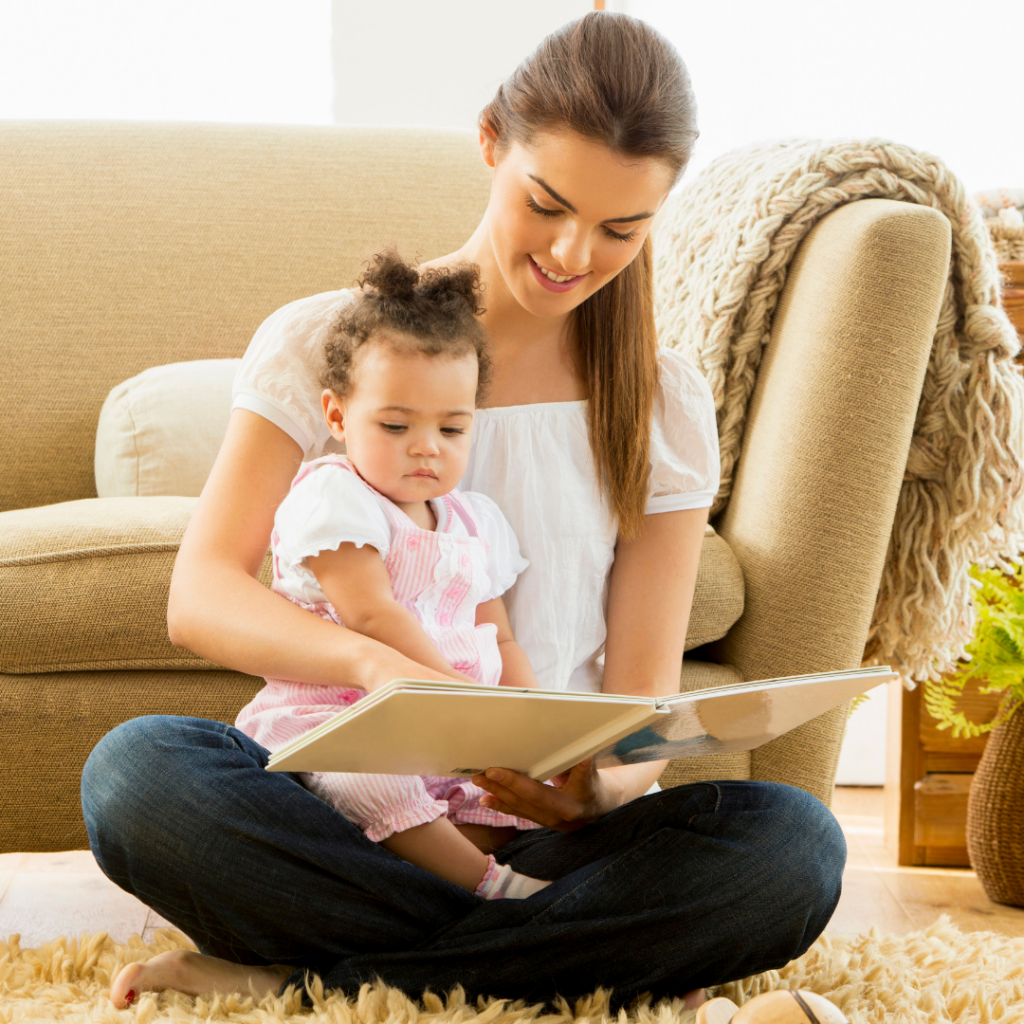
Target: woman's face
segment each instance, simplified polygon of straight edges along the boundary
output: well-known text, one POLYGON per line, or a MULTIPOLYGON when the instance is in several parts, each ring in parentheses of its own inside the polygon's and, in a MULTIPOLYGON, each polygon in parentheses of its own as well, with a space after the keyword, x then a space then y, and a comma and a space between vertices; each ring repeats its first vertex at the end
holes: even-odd
POLYGON ((499 149, 487 132, 481 132, 481 147, 486 161, 495 169, 488 211, 490 239, 496 262, 507 286, 520 305, 536 316, 559 316, 573 309, 623 270, 638 255, 656 213, 674 182, 673 171, 659 159, 623 157, 604 145, 570 132, 541 134, 528 147, 515 142, 499 149))

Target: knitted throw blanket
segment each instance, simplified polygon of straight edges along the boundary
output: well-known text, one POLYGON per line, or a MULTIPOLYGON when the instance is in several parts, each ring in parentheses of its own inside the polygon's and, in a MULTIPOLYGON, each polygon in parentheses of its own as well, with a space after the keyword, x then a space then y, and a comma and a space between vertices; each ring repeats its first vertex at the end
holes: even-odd
POLYGON ((706 374, 716 400, 721 448, 722 483, 712 514, 719 512, 729 499, 748 407, 763 349, 771 343, 771 318, 799 242, 822 217, 841 204, 873 196, 932 206, 947 218, 953 231, 951 264, 864 660, 891 663, 911 679, 935 678, 952 667, 972 633, 974 616, 968 570, 972 563, 1003 566, 1024 547, 1024 433, 1024 380, 1012 361, 1020 346, 1015 332, 998 303, 998 271, 988 231, 958 180, 937 158, 885 141, 827 143, 798 140, 757 145, 732 152, 714 162, 674 199, 658 229, 656 252, 656 310, 660 342, 683 351, 706 374))

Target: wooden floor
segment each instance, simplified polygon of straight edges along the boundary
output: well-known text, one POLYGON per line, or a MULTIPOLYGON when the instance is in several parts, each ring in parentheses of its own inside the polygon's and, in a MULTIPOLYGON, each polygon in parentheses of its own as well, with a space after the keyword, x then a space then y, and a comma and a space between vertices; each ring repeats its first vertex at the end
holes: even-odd
POLYGON ((117 887, 102 874, 89 850, 59 853, 0 854, 0 937, 6 939, 13 933, 20 933, 22 948, 34 948, 61 935, 73 936, 107 930, 117 942, 124 942, 135 933, 148 942, 156 928, 169 926, 164 920, 137 899, 117 887))
MULTIPOLYGON (((828 929, 840 933, 861 933, 876 925, 883 932, 904 933, 928 926, 944 913, 965 931, 990 930, 1013 936, 1024 936, 1024 910, 990 903, 973 872, 959 869, 900 868, 884 849, 882 831, 882 792, 874 788, 839 788, 833 806, 848 840, 849 856, 841 901, 828 929)), ((120 943, 137 933, 148 942, 155 928, 168 925, 157 914, 104 878, 88 850, 64 853, 0 855, 0 937, 20 932, 22 948, 30 948, 61 935, 77 935, 105 930, 120 943)))
POLYGON ((991 931, 1011 936, 1024 936, 1024 909, 1000 905, 990 901, 973 871, 962 869, 900 867, 883 844, 883 800, 881 788, 836 787, 833 809, 847 837, 848 857, 840 903, 828 927, 831 932, 856 934, 865 932, 875 925, 882 931, 900 934, 925 928, 946 913, 962 931, 991 931))

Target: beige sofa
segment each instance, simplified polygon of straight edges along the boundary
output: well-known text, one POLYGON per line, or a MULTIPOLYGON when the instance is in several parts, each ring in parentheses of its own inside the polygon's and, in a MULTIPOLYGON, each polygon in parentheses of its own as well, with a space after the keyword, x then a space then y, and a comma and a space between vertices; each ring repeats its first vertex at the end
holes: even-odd
MULTIPOLYGON (((95 498, 93 448, 99 410, 110 388, 152 365, 240 355, 262 318, 291 299, 350 284, 366 256, 386 240, 425 259, 452 250, 470 233, 486 203, 488 180, 471 136, 452 132, 120 124, 7 123, 0 126, 0 330, 2 473, 0 477, 0 850, 56 850, 86 845, 78 798, 79 772, 93 744, 117 722, 148 713, 201 715, 230 721, 262 680, 224 669, 170 645, 164 620, 169 574, 194 498, 179 496, 95 498)), ((862 651, 897 498, 948 261, 949 228, 933 210, 869 199, 832 212, 806 239, 792 268, 759 377, 732 500, 704 543, 683 686, 856 666, 862 651)), ((671 765, 664 784, 718 776, 786 781, 829 799, 846 714, 841 708, 756 751, 671 765)))

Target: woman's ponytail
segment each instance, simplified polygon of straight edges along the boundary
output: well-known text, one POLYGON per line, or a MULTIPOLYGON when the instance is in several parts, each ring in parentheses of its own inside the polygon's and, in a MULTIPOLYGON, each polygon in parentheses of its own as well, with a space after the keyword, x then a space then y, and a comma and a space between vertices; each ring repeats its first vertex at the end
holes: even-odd
MULTIPOLYGON (((495 134, 499 147, 515 141, 528 146, 540 133, 570 131, 628 157, 652 157, 665 163, 677 180, 689 159, 697 135, 695 103, 687 71, 675 48, 646 23, 619 13, 593 12, 547 36, 510 76, 481 114, 480 124, 495 134)), ((574 310, 573 328, 576 361, 589 397, 589 439, 599 477, 619 522, 620 535, 631 538, 641 531, 646 505, 650 434, 658 378, 657 345, 653 314, 652 251, 649 237, 635 259, 618 275, 574 310)))

